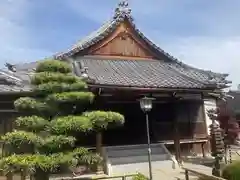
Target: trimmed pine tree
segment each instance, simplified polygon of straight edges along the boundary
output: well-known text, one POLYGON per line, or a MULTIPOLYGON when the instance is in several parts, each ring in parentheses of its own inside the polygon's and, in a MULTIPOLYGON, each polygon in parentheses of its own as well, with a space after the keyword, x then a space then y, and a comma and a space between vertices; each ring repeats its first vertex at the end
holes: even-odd
POLYGON ((46 60, 38 64, 36 71, 31 81, 33 92, 31 97, 22 97, 16 100, 14 104, 16 109, 27 116, 21 116, 16 119, 16 129, 12 132, 10 132, 1 137, 4 143, 5 149, 9 154, 0 160, 0 167, 6 174, 23 172, 31 175, 37 180, 48 180, 51 173, 59 173, 63 167, 71 168, 80 165, 85 165, 91 168, 95 168, 102 164, 101 149, 101 132, 105 129, 114 125, 124 124, 124 118, 121 114, 114 112, 108 112, 98 111, 86 112, 89 106, 94 100, 94 94, 88 91, 87 83, 82 79, 72 74, 71 66, 66 62, 55 60, 46 60), (91 153, 88 149, 80 147, 76 147, 75 143, 77 139, 76 138, 79 133, 86 133, 93 131, 97 133, 97 153, 91 153))

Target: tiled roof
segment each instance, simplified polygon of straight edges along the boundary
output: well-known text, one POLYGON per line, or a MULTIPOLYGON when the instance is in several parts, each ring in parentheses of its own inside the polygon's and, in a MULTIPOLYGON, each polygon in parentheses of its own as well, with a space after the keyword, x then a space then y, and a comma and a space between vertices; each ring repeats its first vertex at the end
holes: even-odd
POLYGON ((88 59, 84 58, 79 60, 78 59, 79 67, 87 67, 88 73, 89 78, 93 80, 94 84, 103 85, 109 85, 131 87, 154 88, 189 88, 196 89, 213 88, 213 85, 207 81, 207 77, 201 76, 203 77, 196 78, 194 72, 189 71, 189 72, 183 69, 176 68, 174 64, 171 64, 163 61, 155 60, 115 60, 93 59, 88 59))
MULTIPOLYGON (((34 63, 25 63, 27 64, 17 65, 16 66, 16 72, 12 72, 7 70, 2 69, 0 72, 0 93, 13 92, 27 92, 31 91, 30 82, 29 84, 30 80, 31 72, 33 72, 33 68, 32 68, 34 63)), ((35 63, 34 68, 36 65, 35 63)))
POLYGON ((141 38, 157 53, 155 54, 159 54, 160 59, 162 60, 162 56, 163 57, 171 62, 176 64, 176 67, 182 68, 186 68, 190 71, 198 72, 198 75, 196 72, 196 76, 200 75, 201 76, 211 76, 214 80, 215 78, 220 79, 225 79, 228 74, 222 74, 195 68, 185 64, 166 52, 162 49, 159 47, 149 39, 137 28, 133 20, 132 13, 131 15, 131 10, 128 6, 128 2, 123 1, 121 2, 120 2, 118 7, 115 9, 115 13, 113 17, 108 21, 102 25, 99 29, 95 31, 85 38, 81 40, 71 47, 71 48, 64 52, 58 54, 54 56, 57 59, 63 59, 71 57, 75 54, 97 43, 106 37, 115 30, 120 23, 127 19, 136 32, 139 36, 141 38))
MULTIPOLYGON (((78 42, 65 52, 59 53, 56 55, 55 56, 56 59, 62 59, 70 57, 76 53, 80 52, 80 51, 85 49, 95 44, 106 37, 107 36, 115 30, 117 26, 121 23, 127 18, 134 28, 135 26, 134 22, 133 24, 133 19, 131 15, 131 10, 128 6, 128 3, 123 1, 124 2, 120 2, 118 6, 115 10, 115 13, 113 17, 108 21, 103 24, 100 28, 93 32, 88 36, 78 42)), ((141 34, 140 31, 136 30, 141 34)))
MULTIPOLYGON (((198 70, 186 67, 183 67, 175 63, 168 62, 159 60, 119 60, 115 59, 109 60, 90 57, 81 57, 75 61, 79 64, 74 68, 87 67, 90 79, 94 80, 94 83, 100 85, 109 85, 130 87, 153 88, 180 88, 199 89, 212 88, 210 89, 218 88, 216 82, 221 82, 226 80, 214 75, 214 83, 210 82, 208 78, 212 78, 211 73, 210 75, 205 72, 199 71, 198 70)), ((20 64, 15 65, 16 72, 12 72, 5 70, 0 70, 0 92, 14 92, 29 91, 31 90, 30 83, 30 78, 33 73, 37 65, 37 61, 32 63, 28 63, 20 64)))
POLYGON ((30 86, 26 85, 22 86, 12 85, 0 84, 0 93, 9 93, 13 92, 16 93, 20 92, 18 93, 23 92, 30 92, 31 90, 30 86))
POLYGON ((190 67, 191 66, 182 66, 176 63, 173 62, 168 64, 174 69, 182 74, 192 78, 198 80, 207 84, 217 83, 219 88, 224 88, 230 84, 231 82, 225 79, 229 75, 225 74, 216 73, 209 71, 205 71, 190 67))
MULTIPOLYGON (((87 59, 87 58, 79 60, 84 63, 84 66, 87 66, 89 70, 89 76, 94 79, 96 84, 109 85, 151 87, 198 88, 225 88, 230 81, 226 81, 227 74, 216 73, 195 68, 187 65, 181 62, 160 48, 147 38, 135 25, 131 14, 131 10, 126 2, 122 1, 116 9, 113 17, 96 31, 89 36, 80 41, 67 51, 54 56, 57 59, 64 59, 73 57, 73 55, 93 45, 103 39, 116 29, 118 25, 127 19, 135 30, 139 37, 143 39, 156 54, 160 54, 158 60, 121 60, 87 59)), ((14 91, 29 90, 31 89, 29 83, 30 77, 36 67, 37 62, 21 64, 15 65, 16 72, 11 73, 5 70, 0 71, 0 86, 4 86, 0 91, 7 89, 11 86, 14 91), (13 82, 13 86, 11 83, 8 82, 13 82)))

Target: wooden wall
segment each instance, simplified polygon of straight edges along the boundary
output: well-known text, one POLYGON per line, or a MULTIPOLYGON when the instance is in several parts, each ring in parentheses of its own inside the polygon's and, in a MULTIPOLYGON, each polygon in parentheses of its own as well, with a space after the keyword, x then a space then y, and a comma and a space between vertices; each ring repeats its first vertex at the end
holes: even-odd
MULTIPOLYGON (((173 140, 173 125, 174 115, 178 118, 178 122, 179 132, 181 139, 187 139, 206 138, 206 131, 205 118, 203 108, 203 102, 197 101, 182 101, 177 104, 166 103, 164 104, 158 103, 153 105, 153 108, 149 115, 151 135, 153 141, 169 140, 173 140)), ((146 137, 145 118, 144 113, 140 110, 139 102, 136 101, 131 104, 127 103, 127 104, 122 103, 116 104, 106 104, 102 107, 97 105, 97 109, 110 110, 116 111, 126 115, 126 123, 124 127, 120 127, 109 131, 104 138, 107 144, 107 136, 109 136, 109 141, 117 144, 118 142, 124 144, 124 138, 125 134, 129 139, 129 143, 134 143, 136 137, 139 141, 139 143, 144 142, 146 137)), ((13 110, 13 100, 11 101, 0 102, 0 109, 3 109, 0 113, 0 135, 10 131, 14 128, 14 122, 16 118, 19 114, 13 110), (5 102, 11 102, 10 104, 5 102)), ((94 134, 92 138, 88 137, 86 144, 90 145, 95 143, 95 137, 94 134)))
POLYGON ((181 135, 184 137, 185 128, 187 130, 188 128, 189 132, 191 132, 190 136, 192 136, 192 138, 201 138, 206 137, 206 128, 205 119, 203 102, 199 101, 194 101, 190 102, 183 102, 181 106, 179 107, 178 118, 179 118, 178 121, 180 124, 183 124, 182 127, 179 127, 181 135))
POLYGON ((15 113, 0 113, 0 136, 3 135, 8 132, 12 131, 14 127, 14 123, 17 116, 17 114, 15 113))
POLYGON ((0 95, 0 136, 4 134, 13 130, 14 128, 15 123, 15 119, 19 116, 19 113, 15 110, 14 105, 14 101, 19 97, 21 97, 18 95, 0 95))
POLYGON ((130 34, 126 33, 121 33, 108 43, 104 45, 100 48, 96 50, 93 54, 96 55, 105 55, 122 56, 137 57, 154 58, 148 54, 150 53, 134 39, 130 34))
POLYGON ((205 118, 203 108, 203 102, 197 101, 188 101, 184 102, 181 102, 176 105, 167 104, 159 105, 154 116, 155 116, 155 117, 153 124, 155 136, 155 139, 162 140, 173 140, 174 136, 173 129, 173 123, 174 118, 173 115, 177 117, 179 131, 180 139, 185 139, 206 138, 206 131, 205 118), (176 114, 174 114, 174 110, 172 109, 175 109, 176 114), (156 114, 157 112, 158 116, 156 116, 156 114))
POLYGON ((118 25, 115 30, 106 37, 97 43, 82 51, 81 51, 74 55, 77 56, 89 55, 100 56, 104 56, 105 58, 109 58, 132 59, 136 60, 141 59, 156 59, 158 56, 149 46, 138 34, 130 24, 127 19, 126 21, 125 21, 118 25))

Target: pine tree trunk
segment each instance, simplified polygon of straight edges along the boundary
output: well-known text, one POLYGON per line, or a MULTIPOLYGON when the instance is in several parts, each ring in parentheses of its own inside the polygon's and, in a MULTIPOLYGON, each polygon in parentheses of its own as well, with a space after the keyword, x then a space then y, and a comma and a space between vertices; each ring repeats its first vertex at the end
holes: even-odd
POLYGON ((11 173, 7 173, 6 178, 8 180, 13 180, 13 174, 11 173))
POLYGON ((102 133, 101 132, 97 132, 96 137, 96 152, 100 154, 101 156, 102 154, 102 133))
POLYGON ((34 180, 49 180, 49 174, 48 173, 41 170, 37 169, 33 177, 34 180))
MULTIPOLYGON (((97 132, 96 137, 96 152, 100 154, 102 157, 102 133, 101 132, 97 132)), ((103 174, 103 169, 101 165, 97 165, 96 170, 96 174, 103 174)))
POLYGON ((20 173, 21 177, 21 180, 26 180, 26 177, 27 175, 25 170, 20 173))

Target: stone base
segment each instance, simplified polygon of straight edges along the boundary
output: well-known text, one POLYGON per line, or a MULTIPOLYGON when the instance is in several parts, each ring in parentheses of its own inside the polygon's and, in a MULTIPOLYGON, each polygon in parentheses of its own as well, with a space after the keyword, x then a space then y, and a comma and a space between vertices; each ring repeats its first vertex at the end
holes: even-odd
POLYGON ((99 170, 95 173, 98 175, 100 175, 104 174, 104 171, 103 170, 99 170))
POLYGON ((181 164, 179 164, 179 163, 174 156, 171 157, 172 163, 172 169, 180 169, 181 168, 181 164))

